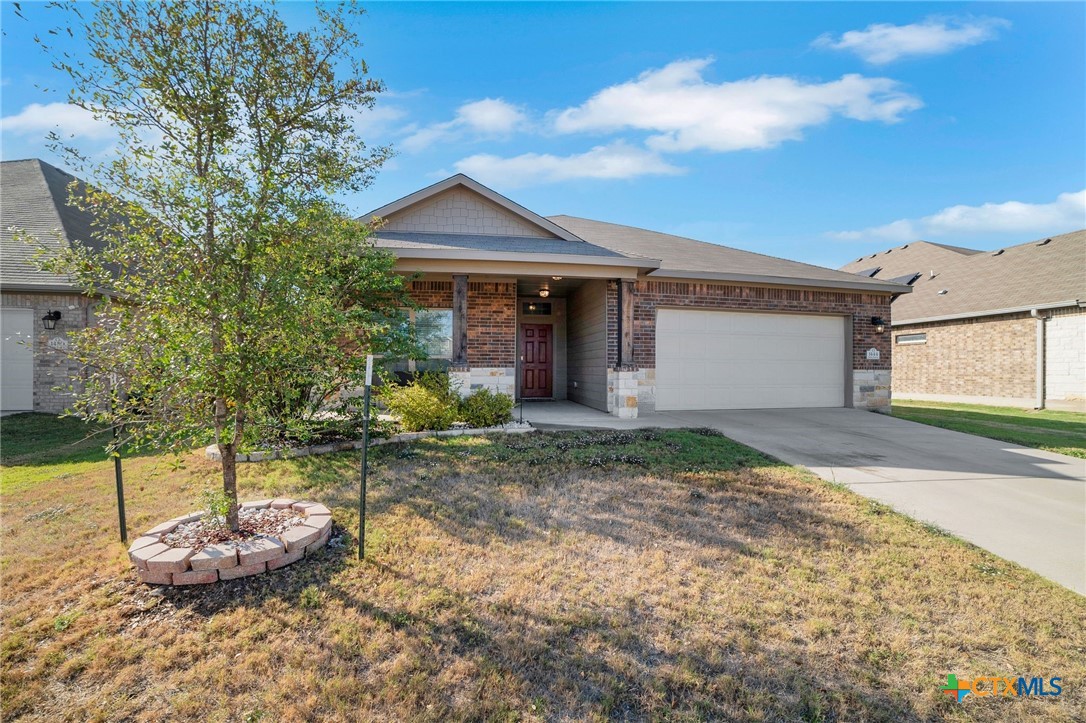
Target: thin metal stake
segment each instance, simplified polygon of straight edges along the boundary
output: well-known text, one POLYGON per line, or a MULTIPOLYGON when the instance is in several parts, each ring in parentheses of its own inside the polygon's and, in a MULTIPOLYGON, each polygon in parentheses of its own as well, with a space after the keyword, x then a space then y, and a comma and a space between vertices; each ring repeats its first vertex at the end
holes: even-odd
POLYGON ((365 553, 365 536, 368 459, 370 408, 373 356, 368 354, 364 392, 363 427, 363 444, 361 452, 361 478, 359 508, 359 537, 358 559, 363 561, 365 553))
POLYGON ((118 428, 114 425, 113 432, 115 447, 113 452, 114 460, 116 489, 119 519, 120 539, 122 543, 127 544, 127 534, 124 495, 122 465, 119 446, 116 446, 116 441, 118 437, 118 428))

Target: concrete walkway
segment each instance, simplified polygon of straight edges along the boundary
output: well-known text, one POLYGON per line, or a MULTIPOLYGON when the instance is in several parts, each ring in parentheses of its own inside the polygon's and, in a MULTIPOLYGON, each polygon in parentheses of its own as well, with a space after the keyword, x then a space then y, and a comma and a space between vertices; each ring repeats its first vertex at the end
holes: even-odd
POLYGON ((848 409, 823 409, 663 412, 625 421, 571 402, 524 404, 524 418, 540 428, 585 427, 624 428, 653 427, 711 427, 734 439, 790 464, 806 466, 824 479, 844 484, 860 494, 892 506, 896 510, 939 527, 1086 596, 1086 460, 1069 457, 863 411, 848 409))

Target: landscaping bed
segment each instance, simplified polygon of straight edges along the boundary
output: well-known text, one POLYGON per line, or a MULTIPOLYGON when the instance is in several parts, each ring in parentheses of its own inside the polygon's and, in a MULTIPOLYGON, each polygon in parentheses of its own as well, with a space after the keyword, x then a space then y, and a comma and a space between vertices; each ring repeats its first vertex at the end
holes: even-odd
MULTIPOLYGON (((521 423, 511 422, 503 425, 484 428, 461 427, 447 430, 436 430, 398 433, 370 440, 370 447, 410 442, 430 437, 474 436, 500 433, 511 434, 522 434, 536 430, 526 422, 521 423)), ((236 462, 260 462, 270 460, 315 456, 361 449, 364 443, 361 439, 322 444, 261 450, 236 454, 236 462)), ((206 458, 218 462, 221 458, 217 445, 209 445, 205 450, 206 458)))
POLYGON ((278 498, 243 503, 239 512, 239 531, 233 532, 216 522, 210 522, 203 511, 177 517, 154 526, 132 543, 127 553, 143 583, 160 585, 196 585, 240 578, 275 570, 298 561, 323 547, 331 537, 332 523, 330 510, 322 504, 278 498))

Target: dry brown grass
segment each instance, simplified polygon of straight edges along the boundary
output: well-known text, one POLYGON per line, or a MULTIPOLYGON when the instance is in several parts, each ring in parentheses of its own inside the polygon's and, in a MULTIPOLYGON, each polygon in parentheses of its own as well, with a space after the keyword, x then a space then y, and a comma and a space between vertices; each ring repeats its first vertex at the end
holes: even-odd
MULTIPOLYGON (((1083 720, 1086 673, 1086 599, 789 466, 780 465, 720 437, 670 432, 542 435, 533 439, 459 439, 381 451, 374 465, 367 563, 355 563, 352 533, 318 559, 260 577, 157 595, 135 581, 115 532, 111 465, 85 462, 4 468, 2 703, 6 720, 580 720, 584 719, 723 720, 1083 720), (946 674, 1063 677, 1064 694, 1056 699, 974 699, 958 706, 938 693, 946 674)), ((332 505, 340 530, 356 530, 356 458, 348 455, 243 466, 245 497, 289 493, 332 505)), ((153 456, 126 462, 130 519, 136 530, 185 511, 216 469, 194 454, 178 469, 153 456)))

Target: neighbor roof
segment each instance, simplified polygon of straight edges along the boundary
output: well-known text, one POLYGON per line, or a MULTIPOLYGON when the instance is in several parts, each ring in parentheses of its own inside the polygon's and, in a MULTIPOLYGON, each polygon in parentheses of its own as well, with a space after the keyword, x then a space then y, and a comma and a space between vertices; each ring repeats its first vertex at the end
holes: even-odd
POLYGON ((946 318, 978 316, 1040 307, 1069 306, 1086 301, 1086 229, 993 251, 982 251, 945 246, 922 241, 861 258, 845 266, 843 270, 855 273, 877 266, 876 279, 891 279, 919 273, 913 293, 894 302, 892 318, 894 325, 946 318))
POLYGON ((909 293, 910 287, 881 280, 859 278, 853 274, 729 247, 634 227, 562 215, 548 217, 555 223, 591 243, 628 256, 643 256, 660 259, 660 268, 651 272, 650 276, 728 281, 744 283, 765 283, 858 289, 896 293, 909 293))
POLYGON ((92 216, 68 205, 68 184, 79 179, 38 159, 0 162, 0 281, 0 285, 7 289, 34 290, 73 290, 73 286, 68 277, 38 270, 33 259, 40 247, 50 250, 58 250, 77 241, 91 239, 92 216), (15 238, 12 228, 22 229, 39 243, 34 244, 15 238))

